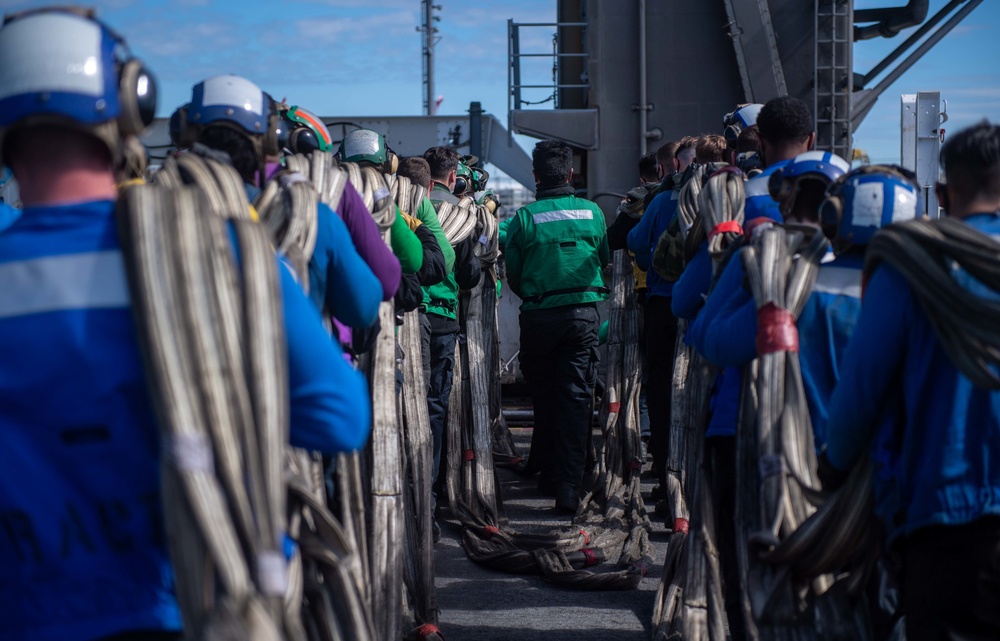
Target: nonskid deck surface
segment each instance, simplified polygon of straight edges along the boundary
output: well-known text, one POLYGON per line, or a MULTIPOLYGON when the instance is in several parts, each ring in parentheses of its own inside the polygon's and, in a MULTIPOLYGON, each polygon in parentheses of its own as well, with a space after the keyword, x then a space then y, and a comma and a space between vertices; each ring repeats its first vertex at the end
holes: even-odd
MULTIPOLYGON (((435 550, 437 600, 441 611, 439 627, 448 641, 644 641, 650 638, 654 599, 660 579, 668 534, 662 519, 653 515, 651 502, 647 507, 652 521, 653 569, 642 581, 638 590, 597 592, 577 591, 554 586, 538 576, 520 576, 499 572, 477 565, 468 559, 462 547, 461 530, 456 522, 441 520, 443 535, 435 550)), ((553 511, 553 498, 541 496, 536 489, 537 478, 525 478, 508 469, 500 468, 499 477, 510 527, 523 531, 542 531, 568 524, 572 518, 553 511)), ((531 434, 531 428, 511 428, 520 454, 527 457, 531 434)), ((643 496, 647 496, 654 482, 643 480, 643 496)), ((598 429, 594 438, 601 438, 598 429)))

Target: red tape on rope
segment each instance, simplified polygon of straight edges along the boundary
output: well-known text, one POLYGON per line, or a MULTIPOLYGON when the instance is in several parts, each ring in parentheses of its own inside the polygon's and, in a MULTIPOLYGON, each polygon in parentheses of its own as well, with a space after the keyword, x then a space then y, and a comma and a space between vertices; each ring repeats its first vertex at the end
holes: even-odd
POLYGON ((609 412, 614 413, 618 413, 620 410, 620 402, 612 402, 610 403, 609 404, 609 412))
POLYGON ((586 560, 584 567, 590 567, 596 565, 597 561, 596 556, 592 550, 588 548, 584 548, 580 550, 584 555, 586 560))
POLYGON ((752 238, 756 229, 764 225, 772 226, 778 224, 774 219, 761 216, 745 222, 744 227, 744 234, 748 240, 752 238))
POLYGON ((467 461, 471 461, 475 460, 475 455, 474 450, 469 449, 464 452, 464 460, 467 461))
POLYGON ((758 327, 756 341, 756 348, 759 356, 779 352, 799 352, 799 339, 794 317, 787 309, 780 308, 772 303, 769 303, 758 310, 758 327))
POLYGON ((439 628, 432 624, 424 624, 419 627, 416 632, 418 638, 422 641, 435 634, 440 638, 443 639, 444 637, 439 628))
POLYGON ((492 535, 496 534, 500 534, 499 528, 495 526, 487 525, 482 528, 483 533, 492 535))
POLYGON ((590 534, 586 531, 582 529, 580 531, 584 538, 584 545, 588 545, 590 541, 590 534))
POLYGON ((720 234, 729 232, 741 234, 743 233, 743 229, 737 220, 723 222, 712 228, 708 235, 709 240, 720 234))
POLYGON ((689 524, 688 519, 684 518, 676 518, 674 522, 673 529, 674 532, 681 532, 687 534, 689 530, 689 524))

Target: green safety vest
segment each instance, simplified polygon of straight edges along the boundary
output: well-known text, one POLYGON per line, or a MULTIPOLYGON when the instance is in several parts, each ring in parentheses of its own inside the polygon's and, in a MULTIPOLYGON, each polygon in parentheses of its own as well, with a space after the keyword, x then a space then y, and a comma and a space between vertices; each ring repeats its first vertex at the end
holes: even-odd
POLYGON ((568 195, 543 198, 518 210, 508 227, 505 255, 508 285, 522 300, 521 310, 540 309, 597 302, 609 297, 602 273, 610 258, 605 218, 600 208, 589 200, 568 195))
MULTIPOLYGON (((454 273, 454 252, 452 248, 452 268, 444 280, 432 286, 423 288, 423 305, 426 312, 434 314, 457 321, 458 297, 459 290, 454 273)), ((436 211, 440 202, 457 200, 449 191, 435 182, 428 198, 436 211)), ((446 238, 445 243, 451 249, 446 238)))

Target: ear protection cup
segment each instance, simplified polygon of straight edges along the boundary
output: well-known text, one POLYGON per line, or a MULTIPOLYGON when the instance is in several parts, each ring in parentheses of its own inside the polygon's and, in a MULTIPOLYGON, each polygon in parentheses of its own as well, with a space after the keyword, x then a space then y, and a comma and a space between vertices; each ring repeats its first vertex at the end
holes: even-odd
POLYGON ((386 164, 388 171, 386 172, 392 175, 397 173, 399 166, 399 156, 393 151, 386 146, 386 153, 387 157, 386 164))
POLYGON ((453 194, 461 196, 465 194, 469 187, 467 180, 464 176, 460 176, 456 178, 456 182, 453 194))
POLYGON ((784 195, 787 188, 784 179, 782 169, 774 172, 769 176, 768 183, 768 191, 770 196, 773 200, 778 201, 784 195))
POLYGON ((170 118, 169 127, 170 136, 172 145, 179 149, 190 148, 197 140, 197 129, 190 124, 188 120, 188 109, 191 103, 187 103, 174 111, 170 118))
POLYGON ((281 148, 279 137, 282 124, 280 115, 273 100, 265 94, 269 102, 268 107, 266 129, 261 142, 261 151, 266 156, 276 156, 280 154, 281 148))
POLYGON ((153 122, 155 116, 157 97, 157 87, 155 79, 139 60, 132 58, 125 61, 120 68, 119 83, 119 97, 121 112, 118 120, 119 130, 122 137, 126 137, 138 135, 153 122))
POLYGON ((821 226, 825 232, 829 230, 831 234, 835 234, 840 225, 843 214, 843 188, 847 174, 831 184, 828 188, 824 199, 819 208, 819 217, 821 226))

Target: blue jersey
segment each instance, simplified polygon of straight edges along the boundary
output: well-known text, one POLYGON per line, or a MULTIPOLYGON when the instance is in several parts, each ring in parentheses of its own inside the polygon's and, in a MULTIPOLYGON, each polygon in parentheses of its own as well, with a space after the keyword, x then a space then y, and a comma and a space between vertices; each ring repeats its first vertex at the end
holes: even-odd
MULTIPOLYGON (((826 439, 826 427, 831 397, 839 379, 843 354, 860 312, 861 257, 847 254, 820 266, 813 289, 796 324, 798 328, 802 377, 817 449, 822 447, 826 439)), ((745 365, 756 357, 757 311, 751 294, 743 287, 744 275, 741 252, 737 252, 724 271, 704 308, 690 328, 686 340, 711 361, 722 366, 735 367, 745 365)), ((731 387, 730 392, 738 395, 738 387, 731 387)), ((727 403, 739 402, 730 398, 727 403)))
POLYGON ((646 271, 647 296, 655 296, 668 297, 672 295, 673 282, 667 281, 650 268, 652 254, 659 239, 676 215, 679 190, 669 190, 661 193, 654 197, 644 212, 639 222, 629 233, 627 239, 628 249, 633 252, 636 263, 641 270, 646 271))
POLYGON ((309 265, 310 298, 317 307, 321 309, 326 306, 336 319, 350 327, 369 327, 376 320, 382 297, 382 284, 358 253, 345 224, 326 204, 318 203, 318 231, 315 249, 309 265))
POLYGON ((706 301, 712 278, 712 259, 706 242, 702 243, 692 260, 687 263, 679 279, 674 283, 671 302, 672 312, 676 317, 691 320, 695 318, 706 301))
POLYGON ((12 225, 17 221, 21 214, 20 210, 6 203, 0 202, 0 232, 2 232, 12 225))
MULTIPOLYGON (((695 346, 711 361, 722 364, 727 356, 712 358, 705 353, 707 327, 721 316, 728 318, 730 313, 734 313, 733 324, 742 324, 740 333, 732 338, 743 343, 736 352, 728 356, 740 355, 739 364, 752 360, 756 353, 746 359, 746 347, 753 347, 753 342, 746 343, 747 331, 756 332, 756 310, 751 297, 742 287, 743 274, 742 263, 730 273, 723 284, 721 277, 717 287, 720 292, 709 309, 701 310, 708 296, 712 280, 712 262, 706 240, 688 264, 674 288, 672 310, 678 317, 698 320, 689 326, 685 341, 695 346)), ((739 409, 739 398, 742 378, 739 367, 729 366, 720 372, 713 388, 710 403, 711 415, 706 436, 735 436, 739 409)), ((746 201, 744 211, 744 223, 764 216, 779 223, 783 221, 777 204, 770 196, 768 189, 769 176, 790 161, 781 161, 772 165, 745 184, 746 201)), ((730 262, 740 262, 740 255, 734 255, 730 262)), ((730 350, 729 345, 721 347, 724 352, 730 350)))
MULTIPOLYGON (((712 262, 706 240, 687 265, 673 288, 672 311, 676 317, 690 320, 696 318, 705 302, 712 280, 712 262)), ((738 416, 738 410, 741 376, 738 368, 725 368, 717 377, 710 395, 710 418, 705 437, 735 435, 738 416)))
MULTIPOLYGON (((159 480, 158 433, 142 367, 114 215, 114 202, 102 201, 65 206, 29 208, 0 238, 0 461, 0 641, 89 640, 129 630, 179 630, 181 625, 162 525, 159 480)), ((291 408, 291 443, 331 453, 361 447, 369 434, 370 412, 366 383, 342 358, 322 326, 318 315, 284 268, 279 269, 287 339, 291 408)))
MULTIPOLYGON (((957 525, 969 523, 983 516, 1000 514, 1000 392, 977 388, 954 366, 903 276, 885 264, 877 269, 869 283, 857 326, 845 354, 839 383, 830 406, 827 453, 833 466, 846 471, 874 441, 876 505, 892 537, 934 524, 957 525)), ((974 294, 997 302, 1000 297, 962 270, 955 269, 952 275, 956 282, 974 294)), ((995 237, 1000 236, 1000 215, 984 214, 965 218, 966 224, 995 237)))

